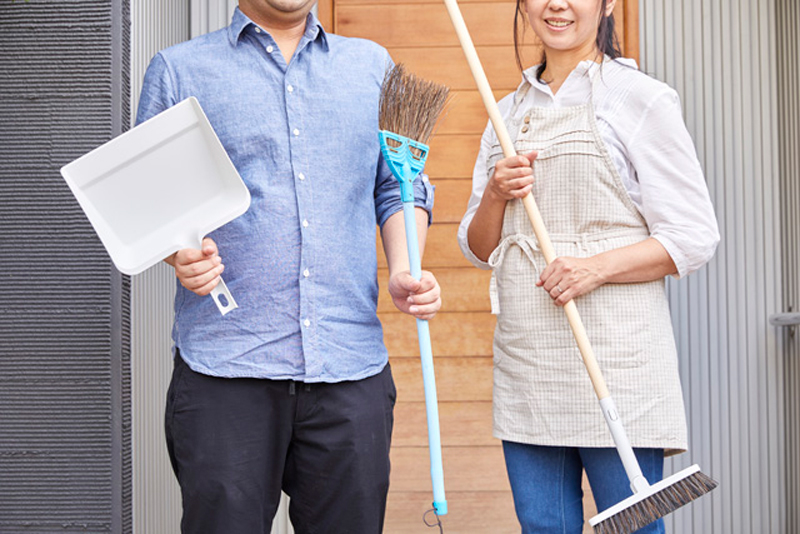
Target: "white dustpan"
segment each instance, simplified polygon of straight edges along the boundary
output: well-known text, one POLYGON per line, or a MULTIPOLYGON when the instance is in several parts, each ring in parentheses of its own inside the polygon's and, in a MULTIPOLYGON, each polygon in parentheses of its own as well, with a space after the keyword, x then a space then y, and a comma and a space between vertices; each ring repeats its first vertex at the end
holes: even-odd
MULTIPOLYGON (((117 268, 125 274, 136 275, 182 248, 200 248, 204 236, 245 212, 250 204, 250 194, 209 123, 196 98, 191 97, 61 168, 61 173, 90 221, 117 268)), ((239 306, 221 280, 211 295, 223 315, 239 306)))

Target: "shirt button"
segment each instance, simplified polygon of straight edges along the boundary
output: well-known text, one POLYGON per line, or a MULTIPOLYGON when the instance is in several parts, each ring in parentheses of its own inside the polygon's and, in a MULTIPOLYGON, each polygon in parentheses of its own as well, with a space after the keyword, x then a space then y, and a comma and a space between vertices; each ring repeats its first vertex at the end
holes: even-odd
POLYGON ((305 180, 305 175, 303 173, 299 173, 298 176, 298 177, 301 181, 304 180, 305 180))
POLYGON ((295 128, 293 131, 293 133, 295 136, 299 136, 300 132, 299 129, 295 128))
POLYGON ((256 33, 261 33, 261 29, 258 27, 256 27, 255 30, 256 33))
POLYGON ((291 93, 295 90, 294 89, 292 85, 288 85, 287 87, 287 91, 290 93, 291 93))
POLYGON ((303 273, 303 276, 307 278, 310 276, 310 271, 307 269, 305 269, 303 273))
POLYGON ((311 323, 310 320, 306 319, 303 324, 305 325, 303 326, 309 327, 311 323))
POLYGON ((530 122, 530 116, 526 116, 524 119, 524 123, 527 124, 531 123, 530 122))
POLYGON ((309 222, 307 220, 303 220, 302 225, 305 229, 306 228, 309 226, 309 222))
POLYGON ((274 51, 274 47, 271 45, 270 45, 266 47, 266 51, 269 53, 272 53, 274 51))
POLYGON ((522 133, 527 133, 529 131, 529 127, 527 126, 525 126, 521 129, 522 133))

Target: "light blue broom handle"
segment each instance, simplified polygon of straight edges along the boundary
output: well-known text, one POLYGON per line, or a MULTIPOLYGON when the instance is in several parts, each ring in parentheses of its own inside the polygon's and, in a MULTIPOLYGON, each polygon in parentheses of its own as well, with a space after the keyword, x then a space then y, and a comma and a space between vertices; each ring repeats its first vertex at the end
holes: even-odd
MULTIPOLYGON (((447 504, 445 495, 437 396, 433 360, 428 320, 416 319, 417 326, 427 417, 431 475, 434 500, 433 504, 438 515, 447 515, 447 504)), ((411 275, 419 281, 421 277, 421 263, 417 233, 417 226, 414 202, 403 202, 404 218, 411 275)))

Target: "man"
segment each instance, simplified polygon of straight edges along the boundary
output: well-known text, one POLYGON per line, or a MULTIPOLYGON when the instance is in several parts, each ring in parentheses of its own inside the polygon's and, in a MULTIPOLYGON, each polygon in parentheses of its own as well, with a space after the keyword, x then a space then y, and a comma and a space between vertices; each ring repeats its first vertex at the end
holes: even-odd
MULTIPOLYGON (((376 308, 377 299, 375 225, 380 225, 390 274, 388 289, 398 310, 428 320, 440 309, 439 285, 429 272, 418 282, 409 275, 399 189, 380 156, 377 138, 380 84, 390 59, 386 51, 372 42, 327 34, 311 12, 314 0, 241 0, 229 27, 160 52, 152 61, 145 78, 138 118, 140 122, 188 97, 196 96, 251 193, 252 203, 247 213, 205 238, 201 250, 181 250, 168 259, 180 282, 175 299, 175 368, 167 400, 166 429, 169 452, 183 494, 183 533, 268 534, 282 489, 291 497, 290 516, 297 533, 381 533, 389 478, 389 450, 395 392, 376 308), (219 281, 224 259, 225 280, 240 307, 222 317, 208 294, 219 281)), ((423 246, 433 199, 428 180, 417 180, 415 187, 420 242, 423 246)))

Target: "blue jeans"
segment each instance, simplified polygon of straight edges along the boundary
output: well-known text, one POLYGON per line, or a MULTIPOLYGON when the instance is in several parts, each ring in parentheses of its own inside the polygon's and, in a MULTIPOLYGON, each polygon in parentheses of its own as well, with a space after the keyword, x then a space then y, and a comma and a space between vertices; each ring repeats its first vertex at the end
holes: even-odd
MULTIPOLYGON (((504 441, 503 445, 506 464, 512 490, 516 512, 524 534, 580 534, 583 530, 583 511, 582 470, 586 471, 598 510, 602 511, 632 495, 628 479, 615 448, 604 448, 547 447, 504 441)), ((645 477, 651 484, 661 480, 663 472, 663 449, 634 449, 636 456, 645 477)), ((663 520, 659 520, 640 530, 635 534, 661 534, 665 533, 663 520)))

